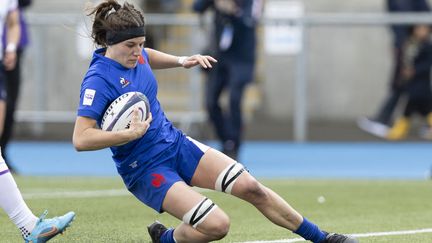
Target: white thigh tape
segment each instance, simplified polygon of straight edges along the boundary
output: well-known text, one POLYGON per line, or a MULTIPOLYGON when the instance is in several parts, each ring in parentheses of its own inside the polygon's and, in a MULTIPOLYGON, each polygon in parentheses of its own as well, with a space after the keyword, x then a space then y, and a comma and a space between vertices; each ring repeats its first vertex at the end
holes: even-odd
POLYGON ((195 206, 183 216, 183 222, 189 224, 194 228, 196 228, 199 224, 203 222, 208 215, 217 207, 210 199, 206 198, 205 197, 202 201, 195 206))
POLYGON ((235 182, 238 178, 240 175, 245 169, 243 165, 239 163, 233 163, 225 168, 219 175, 216 181, 215 188, 218 191, 225 192, 230 194, 233 186, 235 182))

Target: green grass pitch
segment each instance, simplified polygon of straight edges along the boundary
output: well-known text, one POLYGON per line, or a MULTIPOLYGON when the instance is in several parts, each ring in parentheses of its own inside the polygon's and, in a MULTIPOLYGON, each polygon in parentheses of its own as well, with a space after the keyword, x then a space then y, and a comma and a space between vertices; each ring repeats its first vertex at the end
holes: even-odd
MULTIPOLYGON (((346 233, 359 233, 388 232, 432 228, 432 182, 424 180, 400 181, 378 180, 281 180, 262 180, 263 184, 271 188, 282 196, 295 208, 305 216, 325 230, 346 233), (326 201, 320 204, 317 199, 322 195, 326 201)), ((70 210, 76 211, 77 216, 72 225, 63 236, 56 237, 50 242, 151 242, 145 227, 156 219, 171 227, 175 226, 180 222, 167 214, 159 215, 126 192, 120 178, 60 177, 22 177, 15 177, 28 205, 37 216, 48 208, 49 212, 48 217, 63 214, 70 210)), ((299 237, 286 230, 272 224, 248 204, 229 195, 210 191, 202 192, 210 198, 231 217, 231 226, 230 233, 222 242, 271 241, 299 237)), ((432 242, 432 233, 419 233, 388 236, 371 236, 359 238, 360 242, 432 242)), ((22 242, 19 232, 2 210, 0 215, 0 242, 22 242)))

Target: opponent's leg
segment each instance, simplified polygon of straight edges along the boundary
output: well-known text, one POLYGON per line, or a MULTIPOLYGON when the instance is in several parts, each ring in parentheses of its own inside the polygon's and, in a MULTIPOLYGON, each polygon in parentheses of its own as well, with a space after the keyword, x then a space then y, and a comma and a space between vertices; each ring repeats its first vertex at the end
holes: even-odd
POLYGON ((38 220, 35 226, 30 235, 24 238, 25 242, 38 243, 42 243, 46 242, 57 235, 63 233, 75 218, 75 212, 69 212, 62 216, 52 218, 44 219, 48 213, 47 209, 41 216, 38 220))
POLYGON ((21 194, 14 179, 10 173, 7 166, 4 162, 0 155, 0 207, 6 212, 13 223, 19 228, 24 239, 28 241, 36 243, 39 242, 44 242, 49 239, 62 232, 70 223, 73 219, 75 214, 72 212, 68 213, 67 217, 61 218, 63 217, 44 220, 44 216, 39 219, 32 213, 23 199, 21 194))
POLYGON ((8 170, 5 163, 0 162, 1 169, 0 170, 0 205, 2 209, 6 212, 10 219, 20 230, 23 237, 27 237, 33 229, 37 221, 37 217, 32 213, 24 201, 18 188, 12 176, 8 170))

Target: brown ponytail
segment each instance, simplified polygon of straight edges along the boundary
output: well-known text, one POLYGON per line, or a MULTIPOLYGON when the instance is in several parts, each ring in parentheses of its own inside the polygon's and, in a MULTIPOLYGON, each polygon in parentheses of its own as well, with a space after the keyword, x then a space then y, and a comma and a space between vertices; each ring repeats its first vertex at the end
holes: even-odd
POLYGON ((128 29, 133 28, 140 27, 144 28, 145 24, 143 14, 137 9, 133 5, 126 2, 122 5, 115 0, 108 0, 103 2, 98 5, 91 11, 89 15, 94 15, 94 20, 92 28, 92 37, 95 43, 105 48, 108 45, 107 40, 107 32, 112 31, 119 31, 128 29))

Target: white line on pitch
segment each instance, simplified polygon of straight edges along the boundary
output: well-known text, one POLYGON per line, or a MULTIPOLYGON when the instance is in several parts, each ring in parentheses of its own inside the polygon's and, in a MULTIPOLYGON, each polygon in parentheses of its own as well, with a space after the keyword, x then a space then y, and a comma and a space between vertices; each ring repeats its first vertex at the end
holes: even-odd
MULTIPOLYGON (((81 191, 74 191, 52 192, 31 192, 22 194, 25 199, 37 199, 60 198, 83 198, 106 197, 110 197, 131 196, 131 193, 124 189, 113 189, 109 190, 103 190, 81 191)), ((362 238, 380 236, 403 235, 415 234, 428 233, 432 233, 432 228, 427 228, 425 229, 411 230, 401 231, 379 232, 364 233, 350 234, 353 236, 358 238, 362 238)), ((255 241, 237 242, 240 243, 286 243, 299 242, 306 241, 302 238, 296 238, 292 239, 285 239, 269 241, 255 241)))
MULTIPOLYGON (((432 233, 432 228, 425 228, 427 229, 410 230, 400 231, 380 232, 362 233, 354 234, 350 234, 353 236, 359 238, 373 237, 380 236, 402 235, 416 234, 427 233, 432 233)), ((255 241, 237 242, 240 243, 286 243, 299 242, 306 241, 302 238, 296 238, 292 239, 287 239, 268 241, 255 241)))
POLYGON ((57 198, 83 198, 106 197, 115 197, 132 195, 131 193, 124 189, 112 189, 110 190, 103 190, 81 191, 69 191, 47 192, 36 192, 24 193, 22 194, 25 199, 45 199, 52 198, 50 199, 57 198))
MULTIPOLYGON (((124 189, 109 189, 107 190, 99 190, 77 191, 53 191, 45 192, 47 191, 36 192, 32 192, 22 193, 24 199, 45 199, 68 198, 85 198, 108 197, 132 196, 131 193, 124 189)), ((210 192, 212 191, 204 189, 198 188, 193 188, 196 190, 202 192, 210 192)))

